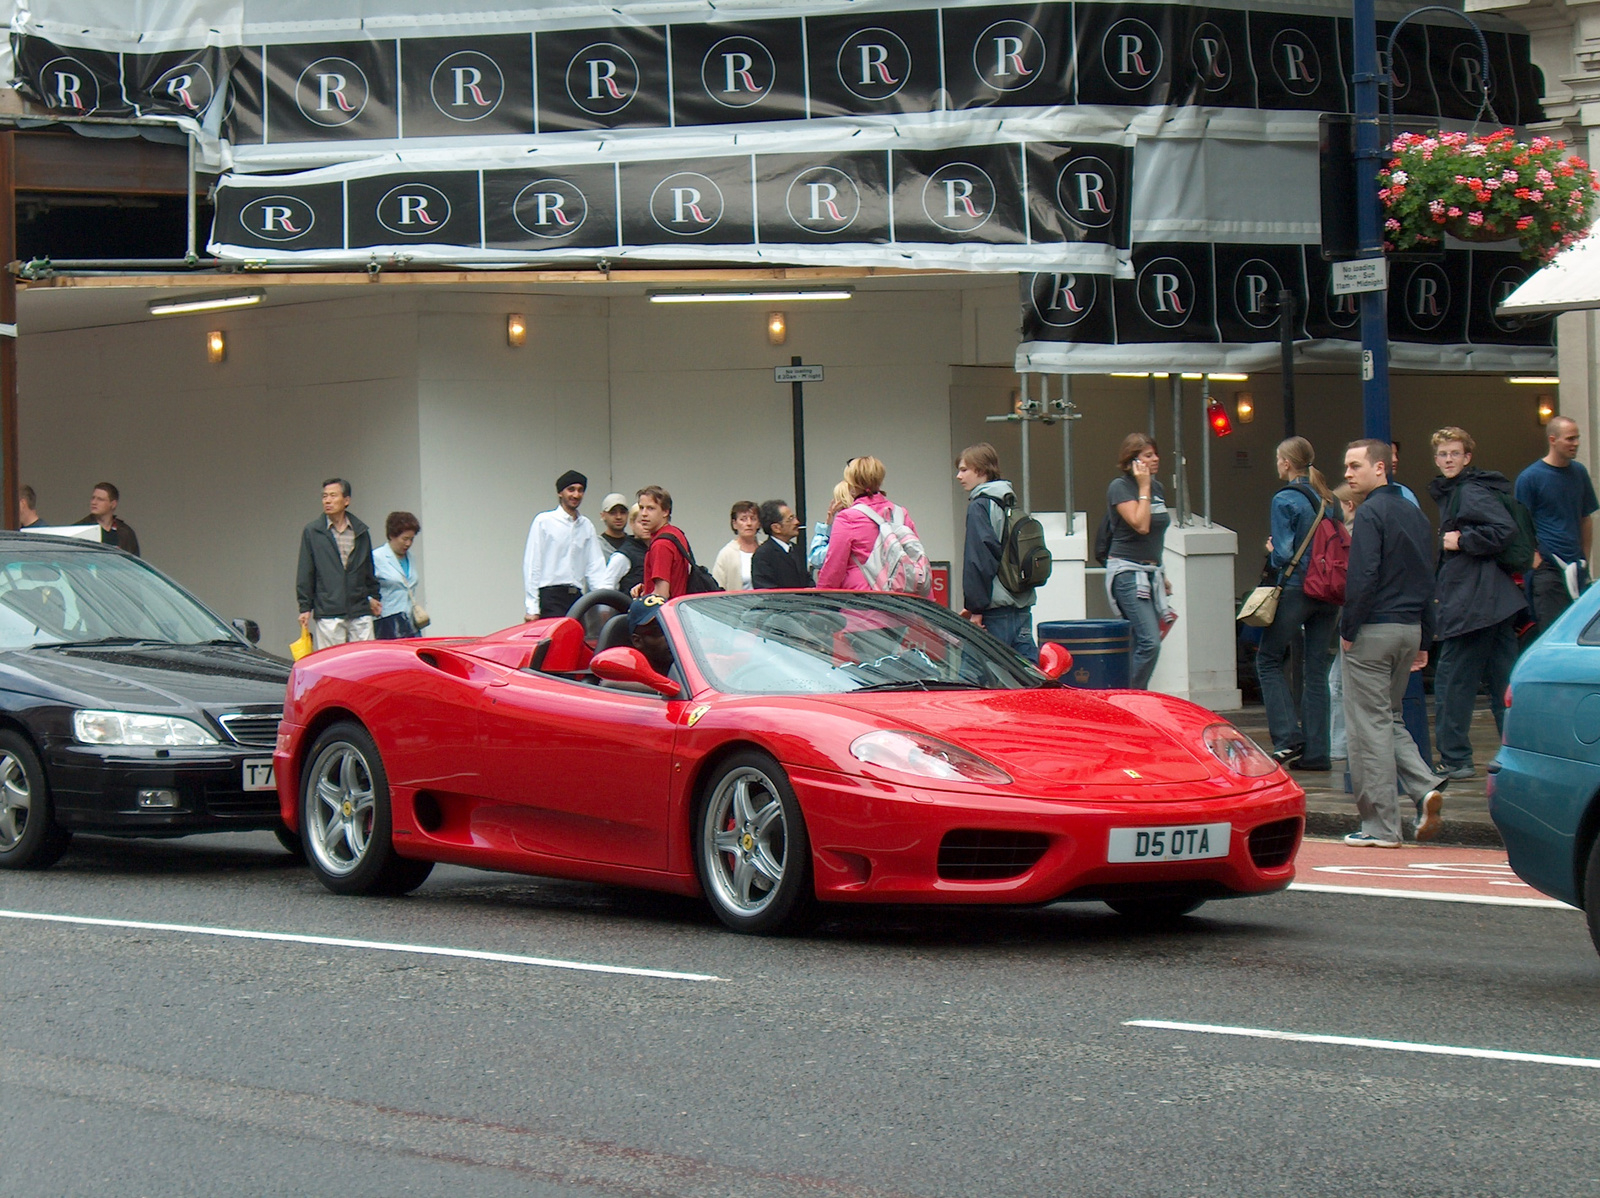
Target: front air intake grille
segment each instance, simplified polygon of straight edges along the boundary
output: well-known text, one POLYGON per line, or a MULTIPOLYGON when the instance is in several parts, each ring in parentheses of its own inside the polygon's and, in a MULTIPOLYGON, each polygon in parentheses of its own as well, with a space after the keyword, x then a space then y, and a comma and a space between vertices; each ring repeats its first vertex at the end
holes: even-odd
POLYGON ((1000 880, 1019 876, 1037 864, 1048 847, 1048 837, 1038 833, 968 829, 958 829, 947 833, 941 842, 938 859, 938 874, 944 880, 977 881, 1000 880))
POLYGON ((1300 837, 1301 823, 1300 818, 1292 818, 1263 825, 1253 830, 1248 837, 1249 850, 1253 861, 1258 868, 1274 868, 1283 866, 1291 860, 1300 837))
POLYGON ((230 713, 218 717, 218 721, 230 737, 239 745, 275 749, 278 730, 282 717, 281 711, 251 713, 230 713))

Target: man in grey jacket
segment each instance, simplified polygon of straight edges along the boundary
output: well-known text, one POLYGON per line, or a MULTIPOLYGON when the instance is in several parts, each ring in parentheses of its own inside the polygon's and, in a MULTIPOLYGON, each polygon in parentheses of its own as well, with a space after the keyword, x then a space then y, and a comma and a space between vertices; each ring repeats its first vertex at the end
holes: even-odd
POLYGON ((962 568, 963 615, 1037 665, 1038 649, 1033 636, 1031 613, 1036 593, 1031 587, 1015 593, 1005 589, 998 576, 1007 509, 1017 504, 1012 485, 1001 478, 997 451, 987 442, 967 447, 958 458, 957 481, 969 494, 962 568))
POLYGON ((352 488, 347 480, 337 478, 326 480, 322 488, 323 515, 303 529, 296 583, 300 625, 312 631, 316 650, 339 644, 374 639, 374 620, 381 610, 379 590, 373 565, 371 537, 367 526, 348 511, 352 488))
POLYGON ((1527 610, 1523 592, 1496 559, 1519 530, 1502 497, 1510 498, 1513 484, 1498 472, 1479 470, 1471 465, 1475 441, 1465 430, 1452 426, 1438 430, 1432 437, 1436 464, 1441 473, 1427 488, 1441 512, 1437 580, 1438 613, 1436 633, 1439 643, 1434 684, 1439 771, 1452 780, 1475 777, 1470 736, 1472 713, 1480 686, 1486 683, 1497 728, 1503 726, 1504 696, 1517 653, 1517 626, 1527 610))
POLYGON ((1344 839, 1348 844, 1396 849, 1403 843, 1396 777, 1418 804, 1417 840, 1431 840, 1440 832, 1443 782, 1428 769, 1402 720, 1401 707, 1411 673, 1425 667, 1433 636, 1434 608, 1431 531, 1428 520, 1392 481, 1392 447, 1379 439, 1351 442, 1345 454, 1345 481, 1362 501, 1355 516, 1340 634, 1344 653, 1343 682, 1349 765, 1362 827, 1344 839))

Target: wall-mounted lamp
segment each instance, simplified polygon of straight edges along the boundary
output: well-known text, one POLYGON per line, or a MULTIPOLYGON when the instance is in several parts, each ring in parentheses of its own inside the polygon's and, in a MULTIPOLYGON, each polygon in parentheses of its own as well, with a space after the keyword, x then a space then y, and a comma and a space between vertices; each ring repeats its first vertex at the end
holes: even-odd
POLYGON ((226 355, 226 345, 224 332, 220 330, 212 330, 207 333, 206 337, 207 357, 209 362, 214 364, 224 362, 226 355))
POLYGON ((525 343, 527 330, 524 315, 514 313, 507 316, 507 344, 512 347, 522 347, 525 343))
POLYGON ((1252 422, 1254 417, 1253 396, 1252 391, 1235 391, 1235 410, 1238 421, 1242 424, 1248 424, 1252 422))
POLYGON ((1553 396, 1542 394, 1537 397, 1537 417, 1540 425, 1547 425, 1555 414, 1553 396))
POLYGON ((786 314, 781 311, 774 311, 769 313, 767 320, 767 336, 770 345, 783 345, 787 338, 786 314))

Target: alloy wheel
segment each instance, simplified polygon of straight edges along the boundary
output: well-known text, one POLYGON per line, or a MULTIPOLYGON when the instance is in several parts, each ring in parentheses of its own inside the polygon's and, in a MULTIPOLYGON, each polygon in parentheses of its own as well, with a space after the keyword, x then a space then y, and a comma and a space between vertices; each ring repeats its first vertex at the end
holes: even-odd
POLYGON ((331 875, 342 876, 353 872, 364 859, 371 843, 376 815, 374 787, 371 770, 361 751, 347 742, 335 742, 326 746, 313 763, 310 776, 315 798, 307 807, 306 843, 321 867, 331 875))
POLYGON ((22 762, 10 751, 0 751, 0 851, 10 850, 15 847, 26 830, 32 806, 32 791, 22 762))
POLYGON ((776 785, 759 768, 743 767, 728 773, 720 780, 707 805, 703 830, 711 850, 706 854, 710 884, 716 889, 718 900, 740 915, 758 915, 771 904, 784 878, 789 838, 786 818, 776 785))

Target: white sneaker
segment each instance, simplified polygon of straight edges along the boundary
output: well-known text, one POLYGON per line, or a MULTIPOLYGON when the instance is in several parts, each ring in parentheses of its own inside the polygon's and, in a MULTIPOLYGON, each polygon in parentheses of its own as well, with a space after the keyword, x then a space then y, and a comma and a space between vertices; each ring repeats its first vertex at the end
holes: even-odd
POLYGON ((1438 836, 1442 826, 1442 794, 1436 789, 1428 792, 1423 798, 1419 806, 1419 816, 1415 831, 1415 839, 1420 842, 1432 840, 1438 836))
POLYGON ((1402 842, 1398 840, 1389 840, 1373 836, 1363 831, 1359 831, 1346 835, 1343 839, 1345 844, 1357 847, 1367 847, 1397 849, 1401 847, 1402 842))

